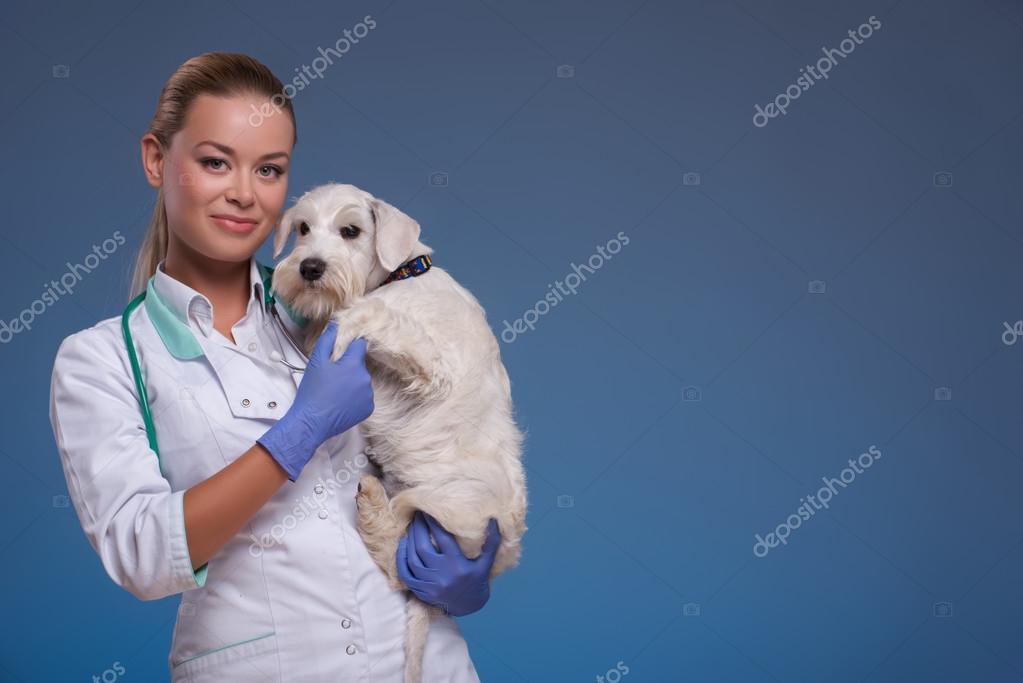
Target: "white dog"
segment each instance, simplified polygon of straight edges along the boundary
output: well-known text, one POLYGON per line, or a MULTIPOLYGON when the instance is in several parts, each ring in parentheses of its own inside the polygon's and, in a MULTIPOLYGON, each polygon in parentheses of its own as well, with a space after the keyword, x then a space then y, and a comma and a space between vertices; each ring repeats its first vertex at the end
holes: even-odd
MULTIPOLYGON (((331 317, 337 321, 338 335, 331 359, 336 360, 356 336, 367 339, 366 364, 372 378, 375 410, 361 425, 369 442, 371 457, 383 472, 383 482, 370 475, 361 478, 357 496, 358 524, 364 543, 395 589, 404 588, 396 572, 396 548, 417 509, 429 513, 455 537, 467 558, 479 556, 489 518, 496 518, 502 537, 490 578, 518 564, 527 508, 525 477, 521 462, 522 435, 514 421, 509 379, 500 357, 499 346, 475 297, 435 264, 419 275, 385 282, 391 273, 414 258, 434 252, 418 240, 421 226, 403 212, 353 185, 332 183, 308 191, 282 217, 274 241, 274 258, 280 254, 291 232, 297 233, 293 251, 275 267, 272 284, 279 296, 295 310, 311 319, 304 344, 308 353, 331 317)), ((421 680, 423 650, 431 617, 443 612, 408 594, 405 681, 415 683, 421 680)))

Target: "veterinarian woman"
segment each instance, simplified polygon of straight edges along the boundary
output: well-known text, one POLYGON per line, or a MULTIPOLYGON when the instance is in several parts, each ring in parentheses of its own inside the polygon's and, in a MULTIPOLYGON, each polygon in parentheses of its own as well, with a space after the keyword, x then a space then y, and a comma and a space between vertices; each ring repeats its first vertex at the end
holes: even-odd
MULTIPOLYGON (((365 341, 357 338, 335 363, 328 358, 337 330, 332 323, 320 338, 304 373, 292 370, 283 361, 302 369, 306 362, 280 328, 300 339, 302 319, 286 310, 279 326, 265 307, 269 272, 253 257, 281 215, 296 132, 294 113, 281 82, 256 59, 233 53, 207 53, 184 62, 164 86, 149 130, 140 143, 146 180, 158 190, 154 216, 137 258, 132 297, 146 293, 126 317, 143 383, 136 382, 120 315, 66 337, 58 350, 52 374, 50 417, 70 495, 85 533, 111 579, 143 601, 182 595, 168 660, 172 681, 237 682, 402 681, 406 593, 393 591, 368 554, 355 527, 355 492, 362 472, 380 473, 364 454, 365 443, 356 425, 373 411, 372 390, 364 361, 365 341), (148 432, 139 397, 147 398, 154 434, 148 432)), ((419 598, 446 608, 447 614, 431 624, 423 660, 424 682, 479 681, 457 622, 450 618, 479 610, 489 597, 488 575, 499 540, 490 538, 483 554, 474 560, 440 553, 429 540, 447 532, 420 513, 407 534, 408 563, 400 569, 419 598)))

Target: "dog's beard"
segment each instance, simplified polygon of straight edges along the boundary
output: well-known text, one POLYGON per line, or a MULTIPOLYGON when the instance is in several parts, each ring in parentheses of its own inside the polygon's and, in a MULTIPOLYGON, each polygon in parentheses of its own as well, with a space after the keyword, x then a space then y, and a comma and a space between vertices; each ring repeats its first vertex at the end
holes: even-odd
POLYGON ((317 280, 310 282, 298 275, 296 271, 288 271, 288 277, 283 278, 281 294, 291 308, 304 316, 316 320, 321 320, 330 316, 334 311, 344 308, 365 293, 365 278, 354 272, 328 266, 323 275, 317 280))

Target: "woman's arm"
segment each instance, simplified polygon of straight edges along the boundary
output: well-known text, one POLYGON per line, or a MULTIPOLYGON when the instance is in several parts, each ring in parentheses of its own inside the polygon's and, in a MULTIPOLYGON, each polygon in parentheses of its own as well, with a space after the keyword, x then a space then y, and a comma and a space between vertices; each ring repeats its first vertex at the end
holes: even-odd
POLYGON ((188 489, 184 496, 184 513, 187 543, 193 569, 197 569, 205 564, 251 519, 288 479, 288 475, 263 446, 257 442, 241 456, 212 476, 188 489))
POLYGON ((353 340, 338 361, 329 360, 337 335, 337 324, 331 320, 314 347, 292 406, 253 446, 233 462, 212 476, 187 490, 183 501, 187 543, 193 567, 201 567, 211 558, 246 524, 287 480, 295 481, 322 442, 362 422, 373 410, 371 379, 365 365, 366 340, 361 338, 353 340))

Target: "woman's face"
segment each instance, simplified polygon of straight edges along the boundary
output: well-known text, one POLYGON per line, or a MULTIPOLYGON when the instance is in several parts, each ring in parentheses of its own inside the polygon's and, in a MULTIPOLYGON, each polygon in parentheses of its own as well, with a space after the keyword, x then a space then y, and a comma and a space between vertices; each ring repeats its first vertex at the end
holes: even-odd
POLYGON ((142 144, 143 161, 150 183, 155 187, 163 187, 172 250, 176 239, 191 250, 213 260, 232 262, 247 261, 259 248, 276 224, 286 199, 288 174, 294 131, 290 116, 282 109, 265 116, 267 98, 256 95, 239 95, 224 97, 202 94, 194 99, 187 112, 184 127, 175 134, 164 156, 152 135, 144 136, 142 144))

